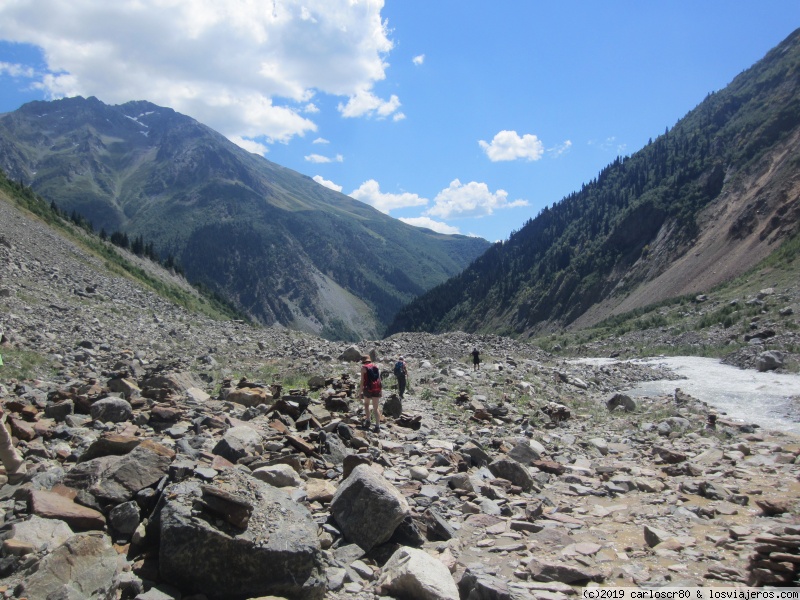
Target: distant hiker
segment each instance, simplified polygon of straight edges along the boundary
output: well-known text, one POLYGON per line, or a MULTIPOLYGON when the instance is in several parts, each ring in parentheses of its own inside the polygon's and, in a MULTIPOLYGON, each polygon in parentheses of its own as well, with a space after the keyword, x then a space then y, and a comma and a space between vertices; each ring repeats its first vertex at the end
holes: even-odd
POLYGON ((370 398, 372 402, 372 406, 376 421, 374 427, 375 433, 380 430, 380 416, 379 404, 382 393, 382 386, 379 369, 372 361, 368 355, 363 355, 361 359, 362 364, 361 369, 360 396, 364 399, 364 427, 369 429, 370 421, 370 398))
POLYGON ((480 362, 480 356, 479 352, 477 348, 473 348, 472 354, 473 370, 475 370, 479 369, 480 362))
POLYGON ((394 364, 394 374, 398 382, 398 394, 401 400, 402 398, 403 400, 406 387, 408 371, 403 356, 400 356, 398 361, 394 364))

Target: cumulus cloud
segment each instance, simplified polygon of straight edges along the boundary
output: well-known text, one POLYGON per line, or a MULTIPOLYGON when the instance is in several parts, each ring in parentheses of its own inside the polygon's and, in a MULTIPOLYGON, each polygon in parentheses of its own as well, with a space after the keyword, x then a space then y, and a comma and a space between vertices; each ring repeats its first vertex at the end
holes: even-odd
POLYGON ((428 217, 415 217, 413 218, 400 218, 399 220, 410 225, 417 227, 427 228, 439 233, 451 235, 461 234, 459 228, 447 224, 443 222, 434 220, 428 217))
POLYGON ((413 57, 412 61, 414 65, 419 66, 423 64, 425 59, 425 56, 426 55, 423 54, 413 57))
POLYGON ((416 194, 404 192, 399 194, 387 193, 381 192, 379 183, 375 179, 371 179, 361 184, 361 186, 349 194, 352 198, 371 205, 378 210, 387 214, 392 210, 410 207, 423 206, 428 205, 428 200, 416 194))
POLYGON ((522 199, 509 201, 507 191, 500 189, 491 193, 486 183, 472 182, 463 184, 456 178, 450 183, 449 187, 441 191, 434 199, 432 207, 422 214, 429 216, 437 216, 442 218, 459 217, 478 217, 492 215, 495 210, 527 206, 528 202, 522 199))
POLYGON ((316 174, 312 179, 316 182, 330 189, 338 192, 342 192, 342 186, 336 184, 331 181, 327 180, 320 176, 316 174))
POLYGON ((393 48, 386 23, 381 17, 384 0, 284 0, 268 2, 245 0, 116 0, 107 3, 94 0, 18 0, 0 3, 0 39, 40 46, 50 72, 37 83, 52 98, 78 95, 95 96, 112 105, 142 98, 190 115, 235 140, 263 138, 268 142, 283 142, 316 130, 316 124, 306 117, 319 109, 311 100, 318 92, 346 98, 342 115, 388 117, 401 105, 396 95, 384 101, 372 91, 375 83, 385 79, 385 55, 393 48))
POLYGON ((496 134, 490 143, 483 140, 478 141, 480 146, 492 162, 509 161, 520 159, 531 161, 539 160, 545 151, 543 145, 536 135, 530 134, 518 135, 516 131, 503 130, 496 134))
POLYGON ((400 105, 399 99, 396 95, 392 95, 388 101, 382 99, 377 96, 368 90, 360 90, 352 96, 346 104, 342 103, 338 104, 338 109, 344 117, 374 117, 380 119, 386 118, 396 112, 400 105))
POLYGON ((331 143, 327 139, 319 137, 319 138, 314 139, 312 143, 315 144, 327 144, 331 143))
POLYGON ((342 155, 338 154, 333 158, 328 157, 323 155, 316 154, 312 154, 304 157, 306 161, 318 164, 336 162, 342 163, 344 159, 342 155))

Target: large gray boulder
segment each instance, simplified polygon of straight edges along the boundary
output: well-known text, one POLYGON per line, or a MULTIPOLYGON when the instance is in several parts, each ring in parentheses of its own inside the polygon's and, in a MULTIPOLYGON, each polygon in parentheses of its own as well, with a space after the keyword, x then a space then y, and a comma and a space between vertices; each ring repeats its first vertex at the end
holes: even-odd
POLYGON ((383 566, 378 584, 382 587, 384 592, 389 592, 392 596, 400 598, 413 598, 417 600, 459 600, 459 590, 448 569, 442 562, 422 550, 406 547, 400 547, 383 566))
POLYGON ((361 360, 362 353, 357 346, 352 345, 346 349, 339 355, 338 360, 342 361, 351 362, 357 362, 361 360))
MULTIPOLYGON (((146 439, 129 453, 120 457, 103 457, 112 459, 109 465, 100 475, 98 480, 89 488, 89 492, 96 497, 118 504, 132 500, 137 493, 156 484, 168 473, 168 469, 175 455, 174 451, 154 441, 146 439)), ((87 465, 94 461, 87 461, 87 465)))
POLYGON ((32 567, 35 571, 24 578, 19 590, 23 596, 30 598, 53 598, 99 600, 115 600, 119 581, 119 568, 118 555, 112 546, 108 537, 100 533, 95 532, 75 535, 42 559, 36 566, 32 567))
POLYGON ((216 445, 213 450, 213 453, 223 457, 233 463, 235 463, 241 458, 251 455, 260 454, 263 450, 263 440, 261 434, 251 427, 243 425, 230 428, 225 433, 223 437, 216 445))
POLYGON ((634 412, 636 409, 636 403, 630 396, 621 393, 617 393, 606 402, 606 405, 609 411, 613 411, 620 407, 627 412, 634 412))
POLYGON ((519 486, 524 491, 530 491, 534 485, 533 479, 527 467, 512 459, 508 458, 499 458, 488 465, 488 468, 494 476, 508 480, 514 485, 519 486))
POLYGON ((92 419, 96 421, 103 422, 121 423, 131 419, 133 412, 131 404, 126 400, 122 398, 112 397, 108 397, 98 400, 92 404, 90 409, 92 419))
POLYGON ((487 452, 478 444, 472 441, 469 441, 462 446, 459 451, 463 455, 468 456, 473 465, 482 466, 491 462, 491 458, 487 452))
POLYGON ((468 567, 459 581, 458 586, 460 597, 466 600, 514 600, 515 596, 509 588, 507 582, 501 579, 481 572, 473 567, 468 567))
POLYGON ((368 465, 363 464, 355 467, 350 474, 340 485, 331 502, 331 513, 343 532, 346 539, 357 544, 365 551, 369 551, 373 548, 389 540, 397 527, 410 513, 410 508, 402 494, 390 483, 368 465))
POLYGON ((527 441, 521 441, 514 446, 508 453, 507 456, 526 466, 530 465, 532 461, 537 460, 541 457, 541 453, 538 452, 536 448, 527 441))
POLYGON ((284 492, 235 469, 227 469, 213 480, 214 496, 198 480, 188 480, 173 484, 166 489, 156 510, 153 526, 159 538, 159 568, 162 581, 186 591, 220 599, 271 596, 317 600, 323 598, 327 586, 316 524, 305 507, 293 501, 284 492), (241 507, 247 507, 247 513, 242 516, 241 507))
POLYGON ((11 527, 9 539, 13 540, 19 543, 29 545, 37 550, 42 549, 49 551, 62 544, 75 534, 63 520, 40 517, 34 514, 27 520, 14 523, 11 527))
POLYGON ((759 354, 756 360, 756 367, 758 371, 763 372, 774 370, 784 367, 785 358, 785 354, 782 352, 772 350, 774 351, 767 351, 759 354))

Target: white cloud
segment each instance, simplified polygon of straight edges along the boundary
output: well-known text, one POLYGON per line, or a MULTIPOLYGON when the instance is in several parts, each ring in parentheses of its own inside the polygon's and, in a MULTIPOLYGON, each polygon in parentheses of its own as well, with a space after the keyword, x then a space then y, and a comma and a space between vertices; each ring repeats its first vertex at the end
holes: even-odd
POLYGON ((342 192, 342 186, 336 184, 331 181, 327 180, 320 176, 316 174, 312 179, 316 182, 330 189, 338 192, 342 192))
POLYGON ((319 109, 311 100, 318 92, 348 98, 348 116, 366 115, 389 116, 401 105, 396 96, 384 101, 373 94, 373 85, 385 78, 385 56, 393 47, 386 22, 381 17, 384 0, 283 0, 270 2, 247 0, 120 0, 106 3, 95 0, 18 0, 0 3, 0 39, 40 46, 50 72, 36 84, 51 98, 79 95, 95 97, 114 105, 132 100, 148 100, 196 118, 229 137, 283 141, 315 131, 316 124, 304 116, 319 109))
POLYGON ((340 163, 344 161, 343 155, 339 154, 332 158, 317 154, 312 154, 304 157, 305 161, 320 164, 325 163, 338 162, 340 163))
POLYGON ((338 109, 344 117, 360 117, 364 116, 382 119, 394 113, 400 106, 399 98, 393 94, 388 101, 383 100, 367 89, 362 89, 350 97, 347 104, 339 104, 338 109))
POLYGON ((327 144, 331 143, 327 139, 319 137, 319 138, 314 139, 312 143, 315 144, 327 144))
POLYGON ((425 56, 426 55, 423 54, 413 57, 412 61, 414 65, 419 66, 423 64, 425 59, 425 56))
POLYGON ((376 180, 371 179, 362 183, 360 187, 349 194, 352 198, 371 205, 380 211, 387 214, 392 210, 403 208, 419 206, 424 206, 428 204, 428 200, 416 194, 406 192, 398 194, 388 193, 381 193, 379 184, 376 180))
POLYGON ((542 156, 544 151, 543 145, 536 135, 530 134, 519 136, 516 131, 503 130, 496 134, 491 143, 480 139, 479 144, 492 162, 505 161, 520 159, 531 161, 539 160, 542 156))
POLYGON ((494 193, 490 191, 486 183, 471 182, 467 184, 463 184, 456 178, 451 182, 449 187, 443 190, 435 197, 433 206, 422 214, 429 216, 437 216, 442 218, 459 217, 478 217, 491 215, 495 210, 519 207, 529 205, 526 200, 521 200, 508 201, 508 195, 505 190, 499 189, 494 193))
POLYGON ((14 77, 33 78, 35 75, 35 70, 30 67, 16 63, 0 62, 0 75, 5 74, 14 77))
POLYGON ((414 218, 400 218, 399 220, 410 225, 417 227, 421 227, 430 229, 439 233, 453 235, 461 234, 459 228, 452 226, 440 221, 436 221, 427 217, 416 217, 414 218))
POLYGON ((570 150, 572 146, 572 142, 570 140, 566 140, 566 141, 553 148, 548 149, 549 153, 557 157, 561 156, 566 153, 570 150))
POLYGON ((237 136, 233 136, 231 141, 249 152, 260 155, 264 155, 269 152, 269 148, 266 145, 256 141, 237 136))

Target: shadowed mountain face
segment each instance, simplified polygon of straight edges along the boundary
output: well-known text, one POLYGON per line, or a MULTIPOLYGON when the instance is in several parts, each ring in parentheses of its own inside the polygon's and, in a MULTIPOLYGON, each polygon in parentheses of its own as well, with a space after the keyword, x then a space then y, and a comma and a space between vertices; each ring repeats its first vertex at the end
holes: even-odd
POLYGON ((95 98, 73 98, 51 102, 33 102, 0 117, 0 168, 70 214, 74 211, 91 222, 96 230, 119 231, 151 241, 162 256, 174 255, 190 280, 226 297, 263 324, 277 323, 335 338, 376 337, 406 302, 461 271, 490 245, 485 240, 460 236, 449 236, 405 225, 349 197, 325 188, 307 177, 249 153, 202 124, 172 110, 141 101, 110 107, 95 98))
POLYGON ((546 209, 503 243, 494 246, 462 273, 420 297, 401 310, 387 332, 459 330, 520 336, 592 325, 608 317, 682 295, 699 293, 744 273, 797 233, 800 222, 800 29, 724 89, 709 96, 668 131, 631 156, 619 158, 579 191, 546 209))

